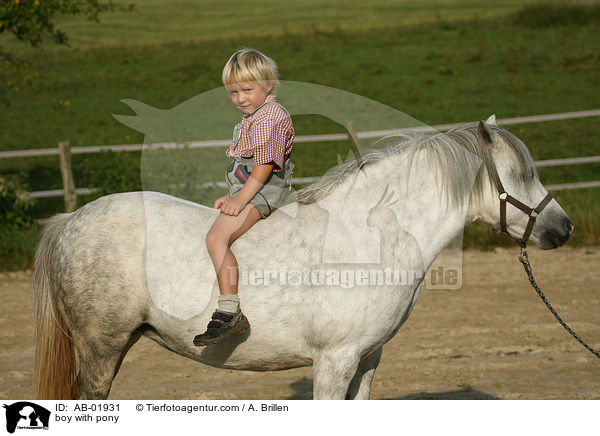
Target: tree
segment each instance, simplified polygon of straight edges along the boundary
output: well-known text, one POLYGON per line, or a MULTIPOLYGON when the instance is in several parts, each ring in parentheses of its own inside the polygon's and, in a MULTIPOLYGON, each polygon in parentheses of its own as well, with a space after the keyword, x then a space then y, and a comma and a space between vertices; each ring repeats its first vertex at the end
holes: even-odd
MULTIPOLYGON (((100 13, 111 11, 134 11, 134 5, 130 4, 126 6, 116 3, 111 0, 106 1, 96 0, 0 0, 0 35, 6 31, 33 47, 38 47, 45 39, 51 39, 60 44, 68 44, 68 36, 55 26, 53 22, 57 15, 85 15, 88 19, 98 22, 100 13)), ((32 84, 32 77, 23 75, 28 67, 28 62, 0 46, 0 63, 2 63, 0 78, 3 82, 0 87, 0 99, 4 99, 8 87, 18 90, 19 83, 32 84)))

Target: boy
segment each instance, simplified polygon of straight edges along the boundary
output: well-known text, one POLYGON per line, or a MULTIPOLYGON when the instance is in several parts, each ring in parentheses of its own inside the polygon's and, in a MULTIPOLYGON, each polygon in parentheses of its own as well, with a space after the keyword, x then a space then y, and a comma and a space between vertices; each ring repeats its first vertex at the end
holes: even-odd
POLYGON ((217 343, 248 328, 248 321, 241 311, 237 294, 238 278, 237 260, 230 249, 231 244, 261 218, 266 218, 284 199, 286 181, 290 178, 293 165, 290 160, 295 133, 289 113, 276 102, 274 91, 278 81, 277 66, 272 59, 253 49, 242 49, 233 54, 224 68, 222 78, 233 104, 243 112, 241 123, 235 126, 233 143, 225 153, 234 160, 227 170, 228 194, 216 200, 214 206, 220 213, 206 236, 206 244, 217 275, 220 292, 217 309, 213 314, 206 332, 194 338, 194 344, 198 346, 217 343))

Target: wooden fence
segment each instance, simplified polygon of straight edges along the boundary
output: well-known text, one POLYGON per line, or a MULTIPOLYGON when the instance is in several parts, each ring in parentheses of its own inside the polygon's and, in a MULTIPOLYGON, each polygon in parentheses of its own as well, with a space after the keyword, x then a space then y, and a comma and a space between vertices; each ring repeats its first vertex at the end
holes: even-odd
MULTIPOLYGON (((106 145, 70 148, 69 141, 63 141, 58 144, 58 148, 53 148, 30 150, 20 150, 0 152, 0 159, 52 155, 59 154, 60 160, 63 189, 36 191, 29 194, 33 198, 43 198, 64 196, 66 210, 71 211, 75 209, 78 195, 84 195, 101 191, 102 188, 76 188, 71 167, 71 153, 96 153, 104 151, 139 151, 148 146, 142 144, 106 145)), ((428 131, 432 132, 449 130, 465 123, 457 123, 433 126, 424 128, 403 129, 354 133, 350 125, 347 133, 297 136, 294 143, 349 140, 356 146, 358 138, 373 138, 406 133, 410 131, 428 131)), ((503 125, 533 123, 544 121, 549 121, 600 116, 600 110, 582 111, 502 119, 497 122, 503 125)), ((581 157, 535 161, 536 167, 546 167, 595 163, 600 162, 600 156, 581 157)), ((230 140, 214 140, 212 141, 199 141, 182 144, 174 143, 167 143, 153 144, 153 147, 174 149, 186 147, 193 148, 202 148, 229 145, 230 140)), ((600 187, 600 180, 592 181, 558 184, 545 186, 549 191, 600 187)), ((297 177, 292 179, 292 184, 302 184, 314 182, 319 177, 297 177)), ((213 186, 226 187, 225 182, 210 182, 198 186, 203 187, 213 186)))

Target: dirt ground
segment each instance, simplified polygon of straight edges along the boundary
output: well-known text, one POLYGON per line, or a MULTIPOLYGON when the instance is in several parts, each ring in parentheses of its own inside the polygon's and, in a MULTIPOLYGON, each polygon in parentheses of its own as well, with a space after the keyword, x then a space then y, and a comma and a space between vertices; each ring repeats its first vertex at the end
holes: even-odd
MULTIPOLYGON (((576 342, 557 322, 530 286, 521 265, 516 258, 517 248, 488 252, 468 251, 463 254, 463 287, 459 290, 425 290, 408 321, 384 348, 383 357, 373 382, 372 399, 600 399, 600 361, 576 342)), ((148 339, 142 338, 127 355, 111 391, 111 399, 310 399, 312 395, 312 368, 303 368, 279 372, 254 373, 211 368, 167 351, 148 339)), ((564 248, 553 251, 530 250, 530 257, 538 283, 567 323, 594 348, 600 348, 600 247, 574 249, 564 248)), ((33 343, 31 271, 0 274, 0 294, 2 299, 0 317, 0 399, 28 399, 34 397, 31 382, 33 359, 33 343)))

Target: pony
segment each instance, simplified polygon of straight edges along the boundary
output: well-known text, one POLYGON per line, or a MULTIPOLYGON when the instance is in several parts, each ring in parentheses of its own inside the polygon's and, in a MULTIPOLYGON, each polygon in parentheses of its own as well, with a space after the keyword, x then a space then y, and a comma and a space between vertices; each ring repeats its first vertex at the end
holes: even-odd
MULTIPOLYGON (((420 294, 426 272, 443 248, 476 219, 496 229, 500 228, 498 186, 528 204, 536 204, 548 194, 540 182, 531 155, 522 141, 490 119, 486 122, 467 124, 445 133, 404 135, 383 148, 373 148, 357 159, 340 164, 314 183, 296 192, 291 201, 257 224, 231 245, 240 265, 240 302, 251 325, 250 329, 221 343, 196 348, 191 340, 207 323, 219 291, 205 245, 206 234, 219 211, 158 192, 135 192, 107 195, 85 205, 73 213, 55 215, 47 223, 36 253, 34 279, 36 356, 34 372, 39 399, 105 399, 126 353, 143 334, 170 351, 218 368, 258 371, 282 370, 312 365, 314 373, 313 399, 367 399, 384 344, 392 338, 407 319, 420 294)), ((555 249, 569 239, 574 224, 554 199, 538 216, 530 238, 542 249, 555 249)), ((505 212, 506 229, 512 234, 524 233, 529 217, 511 206, 505 212)))

